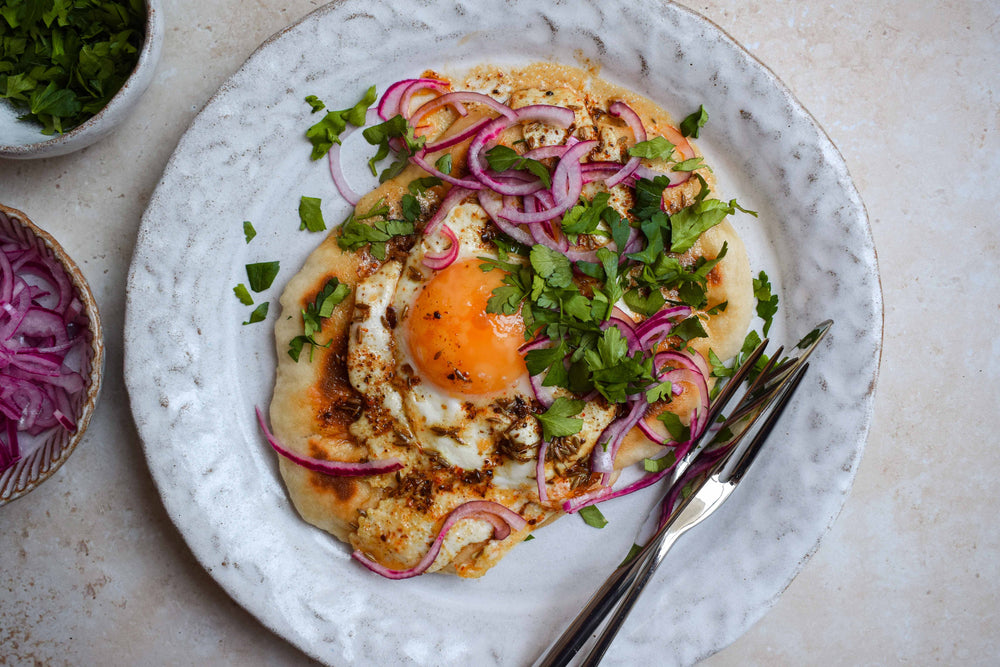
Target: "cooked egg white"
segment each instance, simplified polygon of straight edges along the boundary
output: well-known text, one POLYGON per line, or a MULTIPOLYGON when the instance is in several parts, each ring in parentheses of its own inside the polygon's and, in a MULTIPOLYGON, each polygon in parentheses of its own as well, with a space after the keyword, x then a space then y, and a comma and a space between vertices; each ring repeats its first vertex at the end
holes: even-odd
MULTIPOLYGON (((483 258, 497 259, 496 247, 484 237, 489 225, 487 213, 471 200, 454 207, 443 222, 456 234, 458 249, 454 263, 440 271, 424 266, 425 255, 445 250, 450 241, 440 232, 421 239, 405 261, 390 261, 358 285, 348 364, 352 385, 366 396, 366 405, 392 421, 395 432, 418 447, 434 451, 447 463, 470 471, 490 468, 495 486, 531 490, 536 486, 534 462, 542 431, 531 413, 534 397, 520 348, 525 342, 521 316, 486 313, 486 305, 494 288, 500 285, 505 274, 499 270, 483 271, 483 258), (505 454, 513 450, 521 454, 515 458, 505 454)), ((586 456, 614 415, 613 409, 592 403, 580 415, 585 425, 574 443, 577 451, 548 467, 550 477, 556 465, 567 466, 586 456)), ((375 437, 378 430, 367 419, 353 427, 358 436, 375 437)))

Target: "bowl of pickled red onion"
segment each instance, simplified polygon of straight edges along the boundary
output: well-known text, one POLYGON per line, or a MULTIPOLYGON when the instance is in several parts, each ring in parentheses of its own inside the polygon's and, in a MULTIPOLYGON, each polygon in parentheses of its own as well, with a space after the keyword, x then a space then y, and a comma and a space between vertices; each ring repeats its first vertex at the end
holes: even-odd
POLYGON ((50 477, 63 465, 82 438, 96 406, 104 368, 104 345, 100 318, 96 302, 81 271, 54 238, 31 222, 23 212, 0 205, 0 506, 22 496, 50 477))

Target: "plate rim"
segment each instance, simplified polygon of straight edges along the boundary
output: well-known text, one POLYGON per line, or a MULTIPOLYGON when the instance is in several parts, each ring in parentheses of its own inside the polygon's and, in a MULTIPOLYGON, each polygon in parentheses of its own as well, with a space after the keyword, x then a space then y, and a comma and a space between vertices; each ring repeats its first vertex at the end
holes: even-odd
MULTIPOLYGON (((800 114, 817 130, 824 154, 833 157, 830 162, 836 173, 836 180, 844 186, 847 195, 859 208, 859 218, 863 220, 862 231, 872 254, 871 270, 875 281, 873 304, 878 314, 875 361, 868 391, 860 439, 855 447, 847 484, 837 511, 825 525, 807 553, 803 555, 783 586, 759 609, 753 610, 737 635, 742 634, 771 607, 814 553, 842 511, 862 458, 870 429, 874 408, 874 396, 879 376, 884 338, 884 305, 878 261, 868 213, 841 153, 823 127, 773 71, 712 20, 693 10, 668 0, 651 0, 657 4, 670 8, 707 25, 744 59, 766 77, 769 84, 775 88, 796 113, 800 114)), ((273 34, 258 46, 235 72, 211 95, 185 132, 185 136, 204 114, 235 85, 238 77, 271 47, 303 24, 335 11, 352 0, 335 0, 310 12, 297 21, 273 34)), ((175 512, 171 512, 168 505, 168 515, 183 536, 202 567, 206 569, 230 596, 266 626, 308 654, 323 661, 330 658, 305 645, 301 637, 290 637, 256 610, 250 597, 232 587, 214 571, 213 566, 190 541, 175 512)), ((129 272, 125 332, 126 381, 131 397, 134 385, 129 380, 130 357, 129 332, 134 321, 134 308, 131 294, 143 236, 149 227, 145 213, 129 272)), ((149 438, 144 437, 138 406, 140 400, 134 398, 131 402, 133 414, 139 427, 140 437, 153 478, 164 505, 168 504, 164 481, 154 468, 149 438)), ((184 141, 182 136, 164 171, 164 175, 150 199, 148 206, 152 206, 162 186, 175 168, 175 159, 184 141)), ((734 637, 697 659, 705 657, 731 642, 734 637)))

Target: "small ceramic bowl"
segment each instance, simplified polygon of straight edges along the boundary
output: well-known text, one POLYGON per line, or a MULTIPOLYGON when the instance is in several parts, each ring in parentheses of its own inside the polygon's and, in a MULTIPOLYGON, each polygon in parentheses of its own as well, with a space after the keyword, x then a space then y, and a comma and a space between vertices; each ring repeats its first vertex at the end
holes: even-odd
POLYGON ((43 135, 35 124, 18 120, 18 111, 5 100, 0 100, 0 157, 19 159, 42 158, 64 155, 91 145, 108 134, 128 116, 151 82, 160 56, 164 34, 160 0, 145 0, 146 10, 145 35, 135 68, 120 90, 102 110, 72 130, 63 134, 43 135))
POLYGON ((81 271, 54 238, 31 222, 23 212, 0 205, 0 238, 13 239, 22 245, 35 247, 43 254, 53 258, 62 266, 83 306, 88 322, 89 345, 80 363, 80 372, 84 379, 84 387, 69 399, 77 416, 75 432, 57 427, 32 438, 22 452, 22 458, 0 474, 0 506, 26 494, 51 476, 68 458, 82 438, 88 426, 99 396, 104 368, 104 342, 101 322, 96 301, 81 271))

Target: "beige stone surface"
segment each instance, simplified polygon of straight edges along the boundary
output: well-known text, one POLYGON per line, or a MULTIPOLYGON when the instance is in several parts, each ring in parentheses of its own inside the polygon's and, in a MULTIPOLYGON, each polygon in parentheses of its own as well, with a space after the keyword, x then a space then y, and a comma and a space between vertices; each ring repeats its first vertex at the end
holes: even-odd
MULTIPOLYGON (((767 616, 736 643, 706 661, 710 665, 997 664, 1000 645, 1000 531, 993 507, 998 464, 1000 380, 1000 3, 982 1, 749 2, 716 0, 687 3, 725 29, 784 81, 840 147, 869 210, 885 291, 885 343, 873 428, 857 479, 844 511, 816 553, 767 616)), ((125 277, 142 211, 179 136, 205 101, 261 41, 318 6, 318 0, 215 1, 165 0, 166 40, 160 70, 137 112, 115 135, 75 155, 32 162, 0 161, 0 202, 23 210, 58 238, 86 272, 103 312, 109 357, 103 398, 85 441, 55 476, 25 498, 0 509, 0 664, 88 665, 93 664, 307 664, 311 661, 236 605, 197 563, 166 515, 149 474, 130 415, 121 372, 125 277)))

